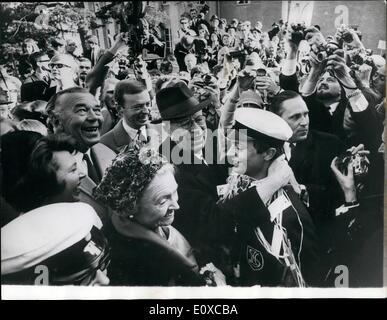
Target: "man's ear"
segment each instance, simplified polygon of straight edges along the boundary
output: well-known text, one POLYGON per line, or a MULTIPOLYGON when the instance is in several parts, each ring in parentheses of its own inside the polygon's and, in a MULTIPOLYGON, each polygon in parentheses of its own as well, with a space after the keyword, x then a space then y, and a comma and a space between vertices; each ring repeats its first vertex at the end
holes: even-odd
POLYGON ((269 161, 273 160, 273 159, 277 153, 277 150, 274 148, 270 148, 268 149, 263 153, 264 159, 265 161, 269 161))

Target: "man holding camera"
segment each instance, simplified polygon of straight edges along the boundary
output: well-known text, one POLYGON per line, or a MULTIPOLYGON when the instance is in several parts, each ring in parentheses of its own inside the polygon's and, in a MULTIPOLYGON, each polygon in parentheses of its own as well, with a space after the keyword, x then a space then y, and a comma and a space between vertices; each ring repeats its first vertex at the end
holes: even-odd
MULTIPOLYGON (((348 146, 358 143, 369 143, 369 140, 365 141, 357 132, 353 132, 344 127, 344 119, 350 114, 352 118, 363 115, 363 112, 368 109, 368 102, 362 93, 357 87, 354 81, 350 75, 349 68, 346 64, 343 49, 335 47, 329 47, 320 31, 314 27, 304 30, 304 36, 311 47, 310 60, 311 69, 306 78, 302 80, 300 86, 298 78, 296 74, 296 55, 299 43, 293 40, 289 40, 290 52, 280 77, 281 87, 285 89, 293 90, 302 94, 309 110, 310 122, 311 128, 336 135, 348 146)), ((342 37, 338 31, 335 37, 336 39, 342 37)), ((368 117, 367 124, 374 125, 370 123, 372 117, 368 117)), ((372 111, 368 110, 367 113, 372 111)))

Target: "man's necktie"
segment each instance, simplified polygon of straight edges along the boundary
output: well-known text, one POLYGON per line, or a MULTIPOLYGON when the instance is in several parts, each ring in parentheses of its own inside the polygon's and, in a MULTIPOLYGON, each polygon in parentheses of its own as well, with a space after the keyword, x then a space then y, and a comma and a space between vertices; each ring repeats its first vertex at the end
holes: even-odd
POLYGON ((99 178, 96 170, 91 161, 90 157, 85 153, 83 157, 83 160, 85 160, 87 164, 88 172, 88 176, 97 184, 98 184, 100 179, 99 178))
POLYGON ((143 132, 144 131, 140 129, 137 131, 136 138, 135 140, 141 144, 142 145, 146 144, 147 143, 147 139, 144 134, 143 132))

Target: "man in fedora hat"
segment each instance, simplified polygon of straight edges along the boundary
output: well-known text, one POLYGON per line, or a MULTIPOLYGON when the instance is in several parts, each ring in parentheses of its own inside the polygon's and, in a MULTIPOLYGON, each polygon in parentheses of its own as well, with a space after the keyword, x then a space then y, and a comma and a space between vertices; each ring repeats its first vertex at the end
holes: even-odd
MULTIPOLYGON (((211 165, 206 162, 209 158, 202 152, 206 142, 206 125, 201 111, 205 106, 207 102, 199 103, 184 83, 180 82, 174 84, 159 91, 156 96, 157 105, 169 136, 160 147, 161 152, 165 155, 170 162, 175 164, 178 170, 177 176, 180 211, 175 220, 174 225, 190 242, 203 260, 211 259, 217 263, 225 274, 230 275, 230 264, 224 262, 231 257, 223 254, 220 246, 231 248, 235 245, 234 240, 239 237, 239 233, 235 233, 236 225, 251 226, 257 226, 261 215, 265 217, 269 216, 265 204, 278 189, 287 184, 292 176, 290 167, 284 161, 277 165, 275 170, 268 172, 268 168, 273 161, 276 150, 271 150, 267 160, 265 156, 266 149, 253 158, 261 161, 247 161, 247 169, 252 175, 258 166, 262 178, 267 177, 258 187, 251 190, 244 190, 234 198, 226 199, 221 203, 217 203, 225 185, 227 174, 227 166, 220 164, 211 165)), ((277 116, 273 115, 278 118, 282 125, 277 131, 278 145, 291 136, 291 130, 284 121, 277 116)), ((247 280, 240 283, 244 285, 258 284, 247 280)), ((258 115, 252 114, 251 120, 257 120, 258 115)), ((219 145, 215 143, 215 150, 219 145)), ((205 148, 206 152, 212 148, 205 148)), ((265 119, 270 123, 271 119, 265 119)))
POLYGON ((200 216, 207 216, 208 206, 215 206, 217 198, 216 186, 225 182, 227 172, 222 165, 214 165, 212 160, 217 159, 214 154, 217 147, 216 140, 211 149, 211 141, 207 141, 207 127, 205 118, 202 111, 210 101, 199 102, 188 87, 183 81, 170 83, 156 94, 156 101, 161 117, 158 122, 162 121, 164 129, 168 136, 161 145, 159 150, 166 158, 178 168, 177 181, 179 185, 179 201, 181 205, 180 213, 175 220, 175 225, 188 239, 194 243, 199 239, 198 233, 200 216), (206 142, 210 143, 205 147, 206 142))

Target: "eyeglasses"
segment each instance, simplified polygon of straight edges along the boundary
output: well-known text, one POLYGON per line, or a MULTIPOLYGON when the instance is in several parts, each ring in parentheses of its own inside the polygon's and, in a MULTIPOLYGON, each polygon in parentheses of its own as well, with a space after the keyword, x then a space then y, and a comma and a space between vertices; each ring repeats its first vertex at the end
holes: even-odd
POLYGON ((52 63, 48 65, 50 66, 49 67, 52 69, 54 69, 54 67, 57 67, 59 69, 63 69, 61 68, 68 67, 69 69, 69 66, 64 64, 58 63, 52 63))
POLYGON ((202 127, 206 125, 206 120, 205 116, 201 115, 196 115, 198 116, 194 116, 186 117, 182 119, 177 119, 173 121, 170 122, 174 123, 177 126, 184 129, 189 130, 195 126, 195 124, 200 125, 198 126, 202 127))

